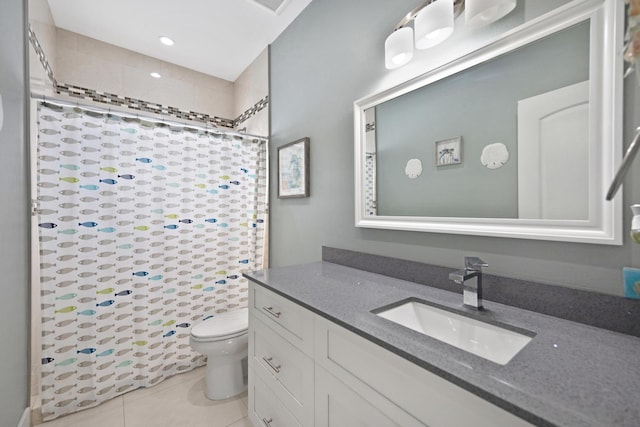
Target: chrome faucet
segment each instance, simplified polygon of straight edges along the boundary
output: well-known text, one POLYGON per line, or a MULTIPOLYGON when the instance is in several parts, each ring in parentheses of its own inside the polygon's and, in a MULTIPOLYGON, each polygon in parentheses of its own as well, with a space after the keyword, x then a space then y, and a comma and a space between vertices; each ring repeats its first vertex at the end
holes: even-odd
POLYGON ((482 267, 486 267, 489 265, 478 257, 465 257, 465 268, 451 273, 449 275, 449 279, 458 284, 463 284, 463 305, 479 310, 483 309, 482 302, 482 267))

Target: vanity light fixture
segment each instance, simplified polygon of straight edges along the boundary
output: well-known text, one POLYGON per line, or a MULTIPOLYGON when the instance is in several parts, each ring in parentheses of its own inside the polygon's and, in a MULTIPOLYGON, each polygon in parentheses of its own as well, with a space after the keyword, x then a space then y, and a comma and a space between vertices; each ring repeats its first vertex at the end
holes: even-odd
POLYGON ((516 7, 517 0, 504 0, 500 1, 492 0, 466 0, 465 24, 473 28, 478 28, 496 21, 508 14, 516 7))
POLYGON ((152 72, 151 71, 150 76, 157 79, 161 78, 161 75, 157 72, 152 72))
POLYGON ((442 42, 454 32, 454 20, 465 10, 466 24, 473 28, 478 28, 496 21, 508 14, 515 8, 517 0, 427 0, 407 14, 395 27, 394 30, 387 38, 385 42, 385 68, 390 69, 397 68, 409 62, 413 57, 414 49, 426 49, 434 46, 442 42), (413 28, 408 26, 413 20, 413 28))
POLYGON ((414 38, 413 31, 410 27, 403 27, 393 32, 385 41, 385 65, 387 69, 392 69, 397 68, 409 62, 412 58, 414 54, 413 49, 414 38))
POLYGON ((440 43, 450 36, 453 32, 454 26, 454 0, 438 0, 430 3, 423 8, 416 16, 414 20, 415 46, 418 49, 427 49, 440 43))

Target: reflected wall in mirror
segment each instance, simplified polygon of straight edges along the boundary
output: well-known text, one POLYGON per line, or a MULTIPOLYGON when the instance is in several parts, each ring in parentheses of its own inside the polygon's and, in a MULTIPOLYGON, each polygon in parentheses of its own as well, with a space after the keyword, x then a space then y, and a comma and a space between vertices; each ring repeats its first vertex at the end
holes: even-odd
POLYGON ((622 7, 615 0, 575 1, 513 30, 481 49, 402 85, 355 102, 356 150, 356 226, 612 244, 621 244, 621 224, 620 198, 606 203, 603 194, 621 154, 621 60, 622 7), (439 166, 436 142, 460 137, 461 161, 439 166), (502 163, 489 166, 480 161, 484 149, 489 146, 504 150, 502 163), (410 158, 422 161, 422 175, 416 179, 407 179, 405 167, 410 158))
MULTIPOLYGON (((524 119, 518 111, 518 104, 543 93, 554 92, 589 79, 589 22, 584 22, 486 62, 375 106, 375 161, 371 166, 377 169, 377 215, 446 217, 519 218, 518 199, 533 196, 519 193, 519 161, 532 158, 519 156, 518 132, 524 122, 537 121, 529 113, 524 119), (443 155, 435 150, 436 141, 445 140, 460 135, 464 141, 464 162, 439 168, 432 158, 443 155), (479 160, 484 146, 498 142, 505 144, 512 158, 502 168, 494 170, 485 168, 479 160), (422 159, 425 166, 423 179, 407 180, 403 170, 407 160, 415 157, 422 159)), ((588 157, 568 152, 560 166, 569 174, 587 168, 588 157), (581 168, 575 168, 578 161, 581 168)), ((579 203, 586 206, 588 179, 572 179, 580 189, 580 194, 586 198, 579 203)), ((554 135, 553 145, 571 134, 560 129, 554 135)), ((587 150, 588 139, 577 138, 579 154, 587 150)), ((588 110, 582 117, 584 129, 588 126, 588 110)), ((584 210, 579 217, 557 219, 586 219, 588 213, 584 210)), ((548 119, 545 114, 541 120, 544 127, 548 119)), ((550 131, 544 129, 543 134, 548 140, 550 131)), ((368 139, 374 132, 367 132, 368 139)), ((550 194, 545 192, 542 199, 550 194)))

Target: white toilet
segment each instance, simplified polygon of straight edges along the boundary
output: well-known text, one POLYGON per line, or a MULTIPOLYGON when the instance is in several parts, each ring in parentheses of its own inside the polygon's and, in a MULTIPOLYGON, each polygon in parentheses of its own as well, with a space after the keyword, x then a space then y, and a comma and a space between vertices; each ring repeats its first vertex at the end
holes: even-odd
POLYGON ((191 330, 190 343, 193 350, 207 356, 206 387, 205 394, 207 398, 214 400, 225 399, 239 394, 247 389, 243 373, 243 359, 247 358, 248 348, 248 308, 243 308, 238 310, 222 313, 193 326, 191 330))

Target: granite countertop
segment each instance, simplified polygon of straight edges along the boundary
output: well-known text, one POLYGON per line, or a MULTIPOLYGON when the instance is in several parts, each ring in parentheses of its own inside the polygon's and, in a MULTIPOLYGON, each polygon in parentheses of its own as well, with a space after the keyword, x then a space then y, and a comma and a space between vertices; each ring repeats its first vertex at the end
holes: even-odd
POLYGON ((247 273, 246 277, 328 319, 528 421, 538 426, 639 426, 640 422, 640 405, 636 399, 640 388, 640 338, 561 319, 484 300, 485 311, 477 313, 477 317, 518 327, 537 333, 532 341, 507 364, 503 366, 466 352, 372 314, 372 310, 412 297, 423 299, 458 310, 475 312, 462 307, 462 296, 455 293, 327 262, 319 262, 247 273))

